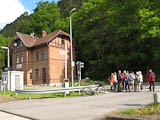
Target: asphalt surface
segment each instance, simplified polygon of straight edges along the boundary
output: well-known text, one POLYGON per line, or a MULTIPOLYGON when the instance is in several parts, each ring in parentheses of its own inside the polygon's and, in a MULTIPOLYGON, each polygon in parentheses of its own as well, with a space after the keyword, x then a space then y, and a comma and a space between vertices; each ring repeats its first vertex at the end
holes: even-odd
MULTIPOLYGON (((122 92, 118 93, 116 92, 100 95, 83 97, 67 98, 62 98, 42 99, 35 99, 31 101, 27 100, 8 102, 0 104, 0 110, 4 111, 18 115, 34 119, 43 120, 94 120, 98 118, 102 117, 107 114, 109 114, 113 111, 117 111, 128 108, 135 108, 152 103, 153 103, 153 93, 155 92, 148 92, 148 89, 146 89, 141 92, 122 92)), ((8 120, 10 119, 1 119, 3 120, 8 120)), ((1 116, 1 112, 0 115, 1 116)))

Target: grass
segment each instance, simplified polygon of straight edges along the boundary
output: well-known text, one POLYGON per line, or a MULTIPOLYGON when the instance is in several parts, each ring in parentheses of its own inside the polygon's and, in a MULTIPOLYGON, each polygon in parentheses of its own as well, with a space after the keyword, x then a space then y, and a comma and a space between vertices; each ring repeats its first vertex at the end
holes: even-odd
POLYGON ((121 112, 120 112, 115 113, 120 115, 121 114, 130 115, 134 116, 132 115, 143 116, 149 116, 160 115, 160 104, 150 104, 152 105, 145 106, 138 109, 128 109, 121 112))
MULTIPOLYGON (((24 100, 29 98, 29 95, 25 94, 18 94, 18 96, 16 96, 16 92, 9 92, 11 91, 7 92, 6 90, 5 96, 3 96, 3 92, 0 92, 0 102, 5 102, 19 100, 24 100)), ((32 99, 36 99, 51 98, 64 98, 64 93, 50 93, 46 94, 34 94, 32 95, 32 99)), ((70 92, 70 94, 66 96, 69 98, 72 97, 83 96, 83 95, 81 92, 80 96, 78 92, 70 92)))

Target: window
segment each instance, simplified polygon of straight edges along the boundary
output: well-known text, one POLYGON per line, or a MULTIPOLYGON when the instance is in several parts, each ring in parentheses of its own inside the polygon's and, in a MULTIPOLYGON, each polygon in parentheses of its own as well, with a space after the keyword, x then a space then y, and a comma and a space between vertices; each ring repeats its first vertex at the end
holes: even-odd
POLYGON ((22 52, 20 55, 21 59, 21 64, 24 60, 24 56, 22 52))
POLYGON ((64 39, 62 39, 62 44, 61 42, 63 48, 65 45, 64 39))
POLYGON ((17 41, 17 48, 19 48, 19 43, 17 41))
POLYGON ((16 63, 19 63, 19 56, 17 54, 16 59, 16 63))
POLYGON ((45 51, 43 50, 41 50, 41 60, 44 60, 45 58, 45 51))
POLYGON ((30 72, 30 80, 32 80, 32 72, 30 72))
POLYGON ((39 78, 39 69, 36 69, 35 72, 35 80, 38 80, 39 78))
POLYGON ((37 51, 36 54, 36 61, 39 61, 39 51, 37 51))
POLYGON ((21 40, 20 42, 20 48, 24 47, 23 46, 23 44, 21 40))
POLYGON ((66 44, 65 43, 63 38, 62 41, 62 45, 66 44))
POLYGON ((46 84, 46 68, 42 68, 42 76, 43 84, 46 84))

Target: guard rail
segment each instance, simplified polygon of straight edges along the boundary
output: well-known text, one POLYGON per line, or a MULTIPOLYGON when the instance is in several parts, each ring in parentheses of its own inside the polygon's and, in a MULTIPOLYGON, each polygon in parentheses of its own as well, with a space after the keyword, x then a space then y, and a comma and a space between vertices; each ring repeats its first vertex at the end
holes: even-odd
MULTIPOLYGON (((19 94, 29 94, 29 100, 31 100, 32 94, 39 94, 54 93, 64 93, 68 92, 81 91, 84 89, 88 88, 91 89, 95 89, 100 85, 92 85, 88 86, 82 86, 76 87, 62 88, 47 89, 33 90, 20 90, 16 89, 15 92, 16 92, 16 96, 19 94)), ((66 94, 63 95, 66 97, 66 94)))

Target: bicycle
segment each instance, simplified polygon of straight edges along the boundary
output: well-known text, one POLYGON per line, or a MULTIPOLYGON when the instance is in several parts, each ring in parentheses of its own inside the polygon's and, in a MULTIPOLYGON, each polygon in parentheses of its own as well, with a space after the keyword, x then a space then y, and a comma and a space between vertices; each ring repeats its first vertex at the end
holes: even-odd
POLYGON ((98 82, 98 86, 95 91, 95 92, 97 95, 101 94, 105 94, 106 90, 104 86, 103 82, 98 82))

